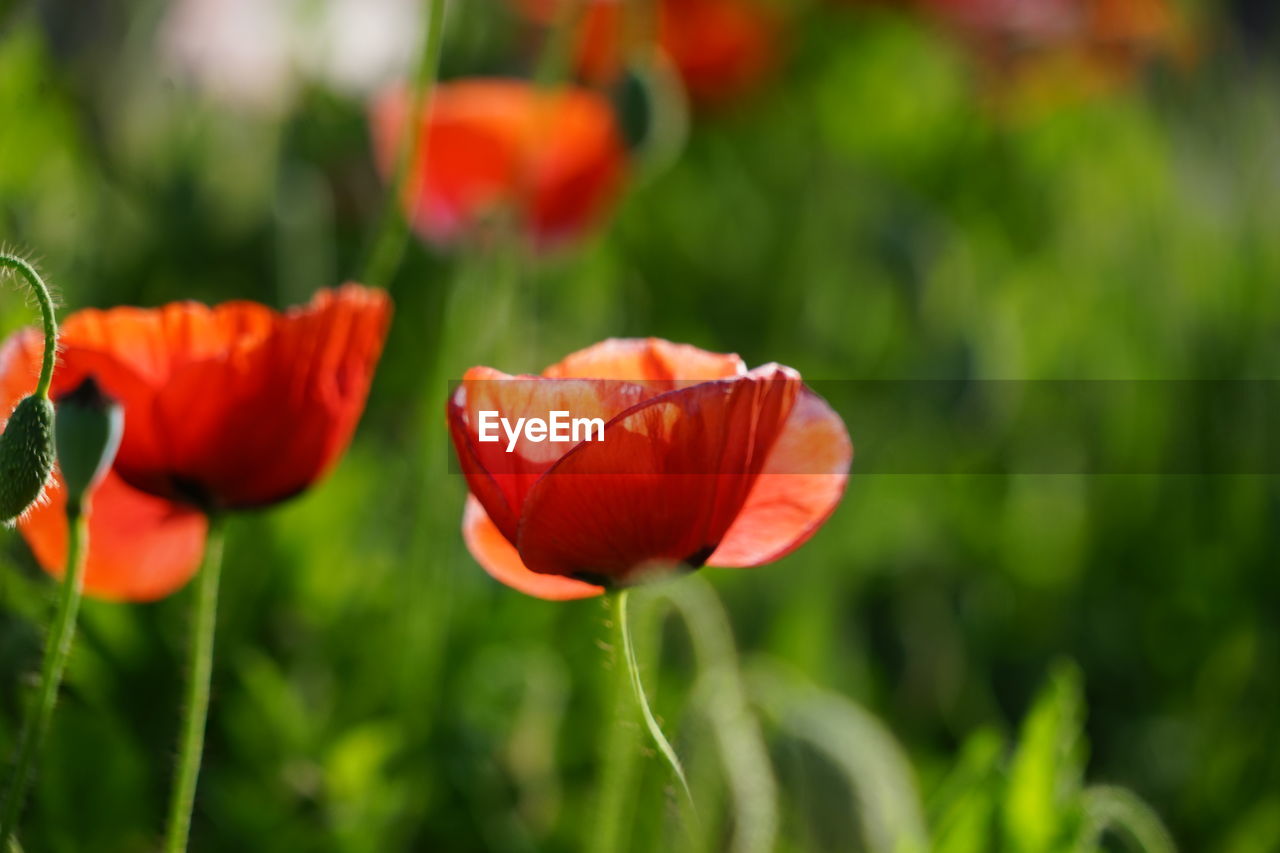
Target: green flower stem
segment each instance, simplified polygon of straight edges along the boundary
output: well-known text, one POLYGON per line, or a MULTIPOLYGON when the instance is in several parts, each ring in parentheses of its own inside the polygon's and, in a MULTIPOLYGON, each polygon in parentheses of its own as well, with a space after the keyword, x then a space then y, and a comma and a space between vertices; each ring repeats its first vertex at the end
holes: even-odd
POLYGON ((407 217, 402 209, 404 188, 417 186, 418 168, 425 158, 419 155, 419 147, 427 144, 422 137, 420 117, 428 104, 437 79, 445 18, 446 0, 429 0, 427 18, 419 64, 414 82, 411 108, 406 117, 395 170, 362 277, 365 285, 385 287, 394 276, 405 251, 412 214, 407 217))
MULTIPOLYGON (((627 712, 632 702, 630 681, 620 645, 615 642, 610 646, 611 654, 606 702, 611 721, 602 735, 599 747, 600 771, 597 786, 595 825, 589 848, 592 853, 612 853, 625 847, 623 840, 625 828, 630 818, 630 807, 634 800, 633 791, 636 780, 640 752, 637 748, 636 729, 630 720, 627 712)), ((610 612, 614 602, 608 602, 610 612)))
POLYGON ((737 652, 728 615, 712 587, 703 577, 694 574, 662 589, 660 593, 674 605, 687 626, 699 665, 698 694, 714 735, 733 802, 735 815, 733 837, 727 849, 741 853, 775 850, 778 826, 777 785, 767 748, 757 720, 751 712, 740 672, 737 652))
POLYGON ((588 6, 586 0, 561 0, 556 9, 545 44, 534 69, 534 80, 540 88, 553 88, 561 84, 569 74, 575 40, 580 28, 580 23, 588 6))
POLYGON ((627 612, 628 591, 624 590, 614 596, 614 625, 619 646, 622 650, 632 689, 648 732, 659 752, 667 762, 679 783, 691 810, 693 809, 693 797, 682 764, 660 727, 649 706, 640 676, 638 663, 631 639, 627 612))
POLYGON ((1096 785, 1085 789, 1083 799, 1087 825, 1086 833, 1091 847, 1101 847, 1103 835, 1109 831, 1128 836, 1135 849, 1148 853, 1175 853, 1176 845, 1155 811, 1134 793, 1121 787, 1108 785, 1096 785))
POLYGON ((179 755, 171 798, 165 845, 165 853, 179 853, 187 848, 194 799, 203 751, 214 649, 217 603, 224 539, 223 518, 211 515, 204 559, 198 574, 197 597, 189 660, 189 676, 179 748, 179 755))
POLYGON ((28 717, 19 741, 18 754, 0 825, 0 850, 8 850, 25 799, 32 762, 39 751, 49 726, 74 636, 78 611, 82 593, 87 534, 86 519, 79 502, 70 501, 67 508, 69 539, 66 566, 56 616, 46 642, 36 705, 28 717))
POLYGON ((41 397, 48 399, 56 358, 58 331, 54 302, 48 288, 30 263, 14 255, 7 253, 0 253, 0 269, 13 270, 24 278, 34 293, 40 305, 45 343, 43 358, 36 394, 41 397))

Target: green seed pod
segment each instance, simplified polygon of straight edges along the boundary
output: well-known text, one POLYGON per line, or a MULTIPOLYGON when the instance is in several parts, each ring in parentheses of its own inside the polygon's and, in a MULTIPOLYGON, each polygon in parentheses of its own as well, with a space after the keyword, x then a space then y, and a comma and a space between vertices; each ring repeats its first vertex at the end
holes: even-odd
POLYGON ((47 398, 35 394, 25 398, 16 406, 0 439, 0 523, 8 523, 26 511, 39 497, 50 479, 54 462, 54 407, 47 398))
POLYGON ((115 400, 104 394, 93 378, 88 378, 74 391, 58 400, 55 435, 58 462, 69 501, 78 502, 101 481, 113 462, 123 433, 124 410, 115 400))
POLYGON ((677 159, 688 138, 689 105, 676 71, 659 51, 650 51, 643 55, 630 57, 623 75, 611 92, 615 114, 638 172, 653 176, 663 171, 677 159))

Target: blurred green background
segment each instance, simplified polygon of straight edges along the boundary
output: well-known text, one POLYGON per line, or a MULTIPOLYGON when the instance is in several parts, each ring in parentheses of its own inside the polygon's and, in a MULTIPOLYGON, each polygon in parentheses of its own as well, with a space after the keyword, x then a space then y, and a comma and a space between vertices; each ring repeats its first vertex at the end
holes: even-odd
MULTIPOLYGON (((687 143, 667 169, 636 173, 614 217, 578 247, 516 266, 500 251, 437 252, 413 241, 392 284, 397 316, 360 433, 338 471, 303 499, 230 525, 208 744, 193 831, 193 849, 286 851, 720 849, 743 844, 777 813, 778 850, 1051 851, 1159 847, 1161 833, 1123 787, 1151 805, 1184 851, 1280 851, 1280 489, 1274 476, 857 475, 835 517, 810 544, 777 564, 751 571, 713 571, 645 594, 637 603, 646 680, 666 729, 689 766, 700 811, 691 838, 683 834, 670 778, 640 736, 631 704, 618 695, 606 606, 539 602, 494 583, 470 558, 457 535, 465 486, 450 470, 441 414, 448 381, 478 362, 529 373, 606 336, 653 335, 794 366, 811 379, 1275 379, 1280 358, 1280 73, 1263 3, 1188 7, 1200 47, 1194 66, 1152 65, 1131 85, 1014 110, 993 106, 989 85, 962 44, 902 11, 847 3, 793 4, 784 66, 758 93, 694 122, 687 143), (720 600, 740 657, 725 656, 720 600)), ((160 48, 166 4, 149 0, 0 2, 0 242, 35 256, 67 308, 242 298, 285 306, 360 273, 382 204, 361 94, 293 62, 279 96, 265 104, 212 96, 167 67, 160 48)), ((89 603, 21 836, 27 851, 156 850, 173 758, 191 589, 149 606, 89 603)), ((14 530, 0 531, 0 749, 9 756, 54 589, 14 530)), ((441 75, 528 74, 530 54, 498 3, 453 4, 441 75)), ((0 332, 32 322, 15 287, 4 288, 0 332)))

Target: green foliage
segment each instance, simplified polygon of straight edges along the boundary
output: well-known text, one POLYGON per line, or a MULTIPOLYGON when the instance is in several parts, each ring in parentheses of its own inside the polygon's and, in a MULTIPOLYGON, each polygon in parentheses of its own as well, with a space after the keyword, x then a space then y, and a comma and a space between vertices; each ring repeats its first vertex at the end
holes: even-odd
POLYGON ((1009 849, 1023 853, 1047 853, 1074 849, 1082 818, 1080 802, 1084 761, 1081 746, 1083 715, 1080 677, 1073 669, 1062 667, 1055 671, 1022 725, 1018 745, 1010 761, 1006 793, 1003 805, 1003 828, 1009 849))
POLYGON ((1135 852, 1170 853, 1176 848, 1157 815, 1130 791, 1113 786, 1085 786, 1083 698, 1080 672, 1073 664, 1057 664, 1024 720, 1010 755, 1001 737, 991 730, 973 734, 962 750, 956 766, 935 793, 929 808, 937 828, 934 850, 949 853, 997 849, 1023 853, 1089 853, 1110 849, 1102 844, 1108 832, 1126 838, 1135 852))

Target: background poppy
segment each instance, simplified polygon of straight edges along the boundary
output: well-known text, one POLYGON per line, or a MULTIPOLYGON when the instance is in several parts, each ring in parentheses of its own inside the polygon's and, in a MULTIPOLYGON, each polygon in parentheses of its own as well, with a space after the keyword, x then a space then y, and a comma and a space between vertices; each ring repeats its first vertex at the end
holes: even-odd
MULTIPOLYGON (((417 181, 405 188, 404 204, 418 233, 434 242, 448 245, 477 234, 510 216, 535 244, 548 246, 574 239, 602 217, 619 191, 627 163, 625 149, 608 101, 593 92, 579 89, 542 90, 529 83, 511 79, 474 79, 449 82, 436 87, 422 117, 415 167, 409 172, 417 181)), ((409 93, 399 88, 385 93, 375 104, 372 116, 374 145, 381 173, 391 175, 410 105, 409 93)))
MULTIPOLYGON (((616 83, 631 50, 649 50, 651 40, 665 53, 679 75, 692 102, 703 107, 718 106, 742 96, 761 83, 777 62, 784 30, 778 13, 757 0, 659 0, 651 7, 655 20, 645 21, 644 13, 617 0, 587 0, 583 7, 574 49, 576 70, 586 80, 602 85, 616 83)), ((521 0, 515 4, 526 16, 552 27, 562 5, 552 0, 521 0)))

